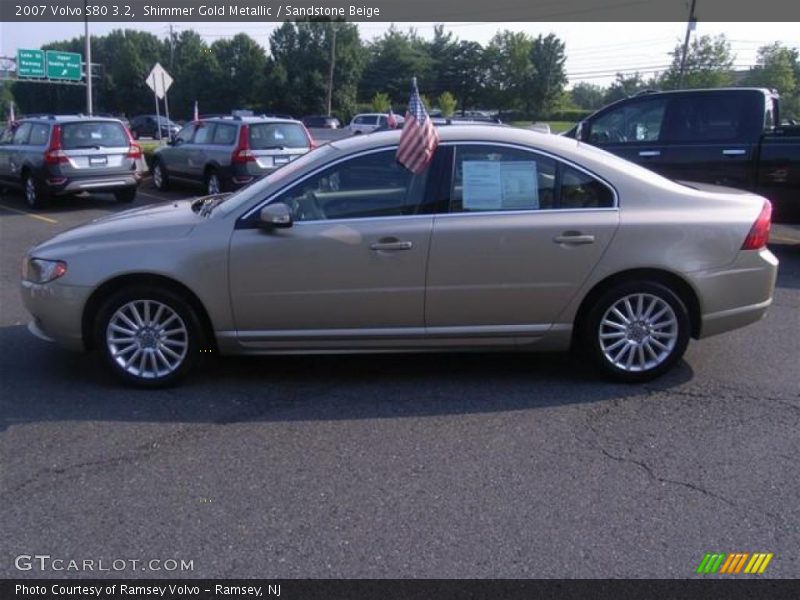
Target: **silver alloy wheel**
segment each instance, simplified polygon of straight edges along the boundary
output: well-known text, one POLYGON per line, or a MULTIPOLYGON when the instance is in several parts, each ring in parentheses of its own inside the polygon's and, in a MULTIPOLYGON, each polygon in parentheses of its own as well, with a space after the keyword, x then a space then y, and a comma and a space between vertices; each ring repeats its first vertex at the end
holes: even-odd
POLYGON ((106 341, 111 357, 126 373, 145 379, 155 379, 164 377, 176 371, 183 363, 189 349, 189 337, 187 328, 183 320, 177 312, 167 305, 158 301, 141 299, 129 302, 116 310, 110 319, 106 331, 106 341))
POLYGON ((25 195, 27 204, 32 207, 36 206, 37 200, 37 192, 35 182, 33 176, 28 176, 25 182, 25 195))
POLYGON ((214 195, 220 193, 220 183, 218 175, 215 173, 211 173, 208 175, 207 186, 207 191, 208 195, 214 195))
POLYGON ((679 327, 677 316, 671 305, 659 296, 643 293, 626 295, 617 301, 606 311, 601 320, 598 332, 599 343, 604 356, 613 366, 628 372, 641 372, 650 370, 662 364, 672 353, 678 341, 679 327))
POLYGON ((155 163, 153 170, 153 180, 154 184, 157 189, 161 189, 163 182, 163 177, 162 168, 160 163, 155 163))

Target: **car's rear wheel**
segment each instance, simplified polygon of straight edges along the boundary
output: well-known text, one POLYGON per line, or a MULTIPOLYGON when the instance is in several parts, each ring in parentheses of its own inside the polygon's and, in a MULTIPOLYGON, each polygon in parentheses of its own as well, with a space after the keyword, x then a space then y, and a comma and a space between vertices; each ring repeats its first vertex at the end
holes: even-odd
POLYGON ((153 184, 158 190, 165 191, 169 188, 169 177, 166 169, 160 159, 153 162, 152 170, 153 184))
POLYGON ((135 187, 117 191, 114 194, 117 202, 122 203, 132 203, 135 199, 137 190, 135 187))
POLYGON ((23 185, 25 198, 27 204, 31 209, 36 209, 45 207, 49 199, 49 195, 37 181, 33 174, 27 173, 24 177, 23 185))
POLYGON ((672 367, 683 355, 688 343, 690 331, 690 319, 685 303, 665 284, 649 281, 636 281, 618 285, 604 293, 590 309, 582 326, 581 340, 596 366, 605 373, 616 379, 628 382, 646 381, 659 376, 672 367))
POLYGON ((197 361, 203 342, 203 330, 196 312, 181 296, 171 291, 151 286, 138 286, 125 289, 109 297, 98 312, 94 329, 94 342, 114 374, 124 381, 137 387, 154 388, 173 384, 186 375, 197 361))
POLYGON ((210 195, 220 194, 223 190, 223 185, 219 175, 216 170, 210 169, 206 172, 205 181, 206 193, 210 195))

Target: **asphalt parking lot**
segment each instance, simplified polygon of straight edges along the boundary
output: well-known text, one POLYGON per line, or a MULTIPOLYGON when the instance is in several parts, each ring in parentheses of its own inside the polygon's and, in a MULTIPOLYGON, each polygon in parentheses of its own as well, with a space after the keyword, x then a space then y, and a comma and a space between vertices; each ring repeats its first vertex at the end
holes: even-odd
MULTIPOLYGON (((664 378, 646 385, 617 385, 599 379, 567 356, 503 354, 270 357, 213 359, 179 388, 147 393, 121 387, 88 356, 68 353, 29 336, 17 288, 21 258, 31 245, 69 227, 125 208, 104 197, 64 200, 41 212, 29 213, 19 193, 0 196, 0 453, 2 457, 0 577, 101 576, 130 577, 623 577, 691 577, 705 552, 772 552, 768 577, 800 577, 800 239, 795 228, 775 227, 771 248, 781 261, 776 299, 766 319, 746 329, 691 344, 683 362, 664 378), (143 571, 99 572, 17 571, 14 557, 35 553, 70 560, 192 560, 192 572, 143 571)), ((161 194, 146 183, 133 206, 190 196, 191 190, 161 194)))

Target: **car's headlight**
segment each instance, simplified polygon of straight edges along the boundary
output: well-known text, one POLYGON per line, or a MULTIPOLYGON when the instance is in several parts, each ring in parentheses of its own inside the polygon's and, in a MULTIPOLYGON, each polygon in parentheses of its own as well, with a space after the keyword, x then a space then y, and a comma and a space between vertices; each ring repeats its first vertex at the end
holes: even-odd
POLYGON ((34 258, 28 258, 23 261, 22 276, 24 280, 39 284, 47 283, 59 278, 66 274, 67 270, 67 264, 63 261, 34 258))

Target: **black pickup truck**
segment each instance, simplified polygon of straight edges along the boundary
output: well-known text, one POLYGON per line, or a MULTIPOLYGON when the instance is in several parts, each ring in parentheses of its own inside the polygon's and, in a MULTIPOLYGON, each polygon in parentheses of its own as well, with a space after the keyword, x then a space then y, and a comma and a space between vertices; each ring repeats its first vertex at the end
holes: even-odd
POLYGON ((796 220, 800 215, 800 126, 781 126, 778 95, 770 90, 757 88, 720 88, 712 89, 641 93, 602 108, 565 134, 590 143, 676 180, 706 182, 755 191, 771 200, 778 218, 796 220))

